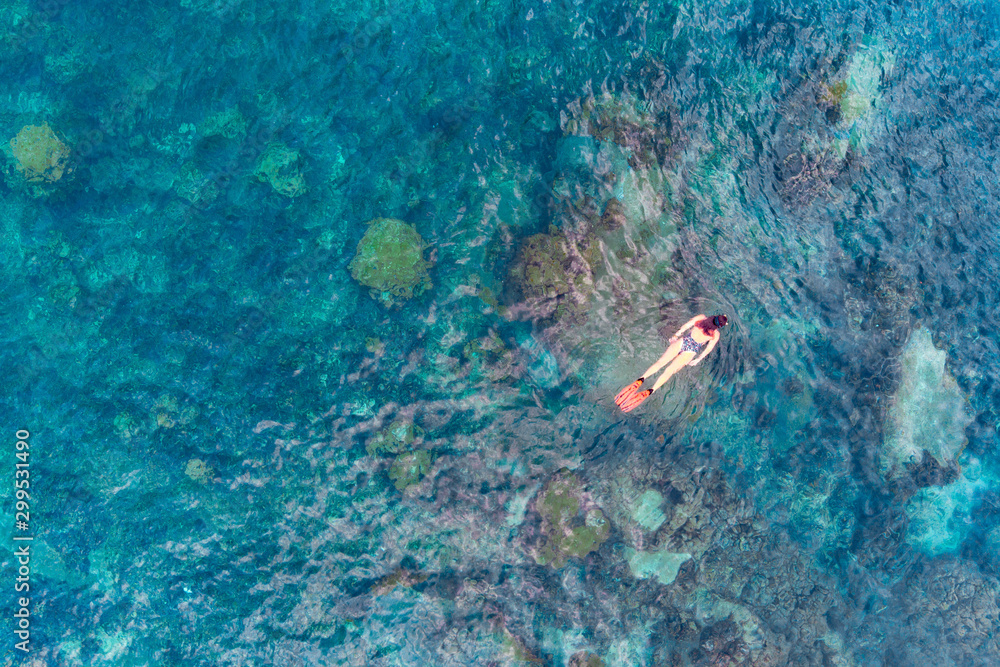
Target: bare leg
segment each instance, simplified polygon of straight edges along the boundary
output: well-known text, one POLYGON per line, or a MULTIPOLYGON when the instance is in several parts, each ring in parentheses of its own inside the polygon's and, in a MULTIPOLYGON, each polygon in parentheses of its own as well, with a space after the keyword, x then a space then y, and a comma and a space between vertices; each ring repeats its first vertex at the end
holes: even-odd
POLYGON ((657 372, 664 366, 673 360, 680 352, 682 341, 678 340, 678 341, 670 345, 659 359, 643 373, 642 377, 648 378, 657 372))
POLYGON ((615 397, 615 404, 619 406, 628 401, 636 394, 643 383, 644 379, 650 377, 657 372, 665 365, 675 358, 678 354, 682 345, 681 340, 671 344, 664 353, 652 366, 647 369, 639 379, 622 389, 615 397))
POLYGON ((638 392, 634 390, 620 402, 616 401, 623 412, 629 412, 634 409, 653 393, 669 380, 677 371, 690 363, 695 356, 695 353, 690 351, 680 351, 673 359, 651 388, 638 392))
POLYGON ((680 353, 666 369, 663 373, 657 380, 653 386, 653 392, 657 390, 664 384, 678 371, 694 359, 696 353, 689 351, 685 351, 680 353))

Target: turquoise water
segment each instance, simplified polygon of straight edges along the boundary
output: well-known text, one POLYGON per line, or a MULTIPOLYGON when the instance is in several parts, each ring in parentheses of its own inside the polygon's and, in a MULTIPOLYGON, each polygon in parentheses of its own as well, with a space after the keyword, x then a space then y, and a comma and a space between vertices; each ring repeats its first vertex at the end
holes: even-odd
POLYGON ((0 206, 7 472, 3 597, 8 623, 0 665, 997 665, 1000 503, 997 239, 997 85, 1000 33, 996 3, 570 1, 275 3, 229 0, 83 5, 58 1, 6 3, 0 10, 0 127, 5 158, 0 206), (719 348, 626 416, 612 398, 661 354, 674 330, 699 312, 730 315, 719 348), (29 470, 28 526, 15 523, 17 470, 29 470), (19 603, 17 549, 30 544, 29 601, 19 603), (29 643, 17 648, 18 609, 28 609, 29 643))

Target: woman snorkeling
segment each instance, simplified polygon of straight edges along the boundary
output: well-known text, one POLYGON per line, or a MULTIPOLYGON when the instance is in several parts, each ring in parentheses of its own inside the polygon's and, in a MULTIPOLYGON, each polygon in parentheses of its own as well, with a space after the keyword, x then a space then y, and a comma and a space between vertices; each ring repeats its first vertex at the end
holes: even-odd
POLYGON ((663 355, 634 382, 620 391, 615 398, 615 403, 625 412, 630 412, 664 384, 678 371, 685 366, 696 366, 715 346, 721 337, 719 330, 727 324, 728 320, 725 315, 716 315, 710 318, 703 314, 699 314, 680 328, 670 340, 670 344, 663 355), (639 391, 646 378, 660 371, 665 365, 666 369, 651 388, 639 391))

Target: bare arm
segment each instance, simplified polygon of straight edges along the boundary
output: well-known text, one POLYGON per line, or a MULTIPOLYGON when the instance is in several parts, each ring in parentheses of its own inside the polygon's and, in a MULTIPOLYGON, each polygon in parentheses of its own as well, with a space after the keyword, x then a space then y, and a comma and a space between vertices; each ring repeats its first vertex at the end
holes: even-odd
POLYGON ((700 314, 690 319, 685 325, 679 329, 671 339, 673 341, 681 337, 682 334, 693 326, 700 321, 706 318, 705 314, 700 314))
POLYGON ((717 330, 715 331, 711 340, 707 343, 701 353, 693 360, 687 366, 696 366, 706 356, 708 355, 715 346, 721 337, 717 330))

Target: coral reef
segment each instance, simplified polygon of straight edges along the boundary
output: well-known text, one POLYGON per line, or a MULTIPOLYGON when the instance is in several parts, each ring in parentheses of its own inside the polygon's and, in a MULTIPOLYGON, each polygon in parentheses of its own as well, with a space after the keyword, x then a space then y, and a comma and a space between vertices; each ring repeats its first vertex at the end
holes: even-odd
POLYGON ((575 241, 559 231, 554 230, 547 234, 536 234, 525 239, 521 244, 514 262, 508 271, 510 294, 515 300, 523 302, 535 319, 556 318, 579 318, 585 311, 593 291, 593 273, 599 257, 596 244, 588 237, 575 241))
POLYGON ((178 195, 184 199, 199 207, 211 204, 219 196, 219 189, 217 183, 211 179, 205 177, 199 169, 192 163, 186 163, 181 168, 175 179, 173 187, 178 195))
POLYGON ((394 572, 384 577, 372 587, 372 594, 378 596, 388 594, 399 587, 407 588, 411 588, 415 585, 419 585, 428 579, 428 574, 418 571, 412 570, 406 567, 401 567, 394 572))
MULTIPOLYGON (((832 87, 831 94, 839 106, 841 124, 846 127, 850 127, 880 105, 882 99, 881 88, 883 84, 891 75, 895 65, 895 55, 876 39, 866 39, 851 58, 844 80, 832 87)), ((861 136, 853 135, 851 140, 857 142, 862 140, 861 136)))
POLYGON ((383 456, 399 453, 411 449, 415 441, 424 436, 424 430, 406 418, 395 421, 386 428, 379 431, 370 437, 366 445, 366 451, 371 456, 383 456))
POLYGON ((430 453, 425 449, 398 455, 389 469, 389 476, 398 491, 403 491, 419 482, 430 469, 431 459, 430 453))
POLYGON ((40 125, 25 125, 9 143, 10 153, 16 162, 15 167, 22 175, 26 182, 38 186, 53 184, 63 178, 69 171, 70 149, 55 133, 46 121, 40 125))
POLYGON ((941 486, 929 486, 919 489, 911 498, 905 508, 910 520, 907 527, 906 542, 933 556, 955 552, 973 529, 971 518, 974 509, 978 504, 980 495, 999 486, 997 478, 984 472, 979 459, 972 459, 963 465, 962 473, 954 482, 941 486))
POLYGON ((205 484, 213 478, 215 474, 214 470, 206 463, 200 459, 195 458, 188 461, 185 470, 185 474, 192 480, 201 484, 205 484))
POLYGON ((664 500, 663 495, 653 489, 649 489, 641 495, 632 514, 633 520, 641 526, 645 531, 656 531, 663 523, 667 519, 661 509, 664 500))
POLYGON ((485 336, 471 340, 463 348, 462 357, 470 366, 470 372, 480 375, 492 382, 500 382, 512 377, 517 370, 515 356, 494 331, 485 336))
POLYGON ((365 341, 365 350, 377 357, 381 357, 385 350, 385 345, 382 340, 376 337, 368 337, 365 341))
POLYGON ((568 558, 581 558, 598 549, 610 534, 610 524, 601 510, 594 505, 582 488, 581 482, 573 473, 563 470, 551 479, 541 491, 535 501, 535 510, 541 518, 543 538, 533 554, 537 562, 559 568, 565 565, 568 558))
POLYGON ((946 352, 935 347, 929 330, 922 328, 913 331, 899 361, 901 368, 900 383, 887 419, 882 466, 888 476, 897 476, 904 472, 907 465, 919 464, 926 452, 943 466, 954 465, 966 443, 965 428, 971 421, 966 397, 946 368, 946 352))
POLYGON ((895 342, 903 344, 911 327, 910 311, 916 301, 917 295, 914 284, 894 266, 876 258, 871 258, 859 263, 851 269, 849 274, 848 295, 845 301, 848 318, 848 325, 852 330, 862 332, 878 331, 895 342))
POLYGON ((661 584, 666 585, 673 583, 677 576, 680 568, 686 561, 692 558, 691 554, 685 553, 675 553, 664 550, 652 551, 638 551, 629 547, 626 551, 626 559, 633 575, 638 579, 656 578, 661 584))
MULTIPOLYGON (((556 356, 549 379, 541 381, 536 372, 530 374, 540 388, 549 388, 573 376, 592 386, 595 376, 616 385, 621 364, 608 335, 610 314, 612 322, 633 319, 636 313, 654 310, 678 272, 673 253, 679 241, 676 211, 672 210, 673 176, 666 172, 674 146, 669 112, 652 114, 633 94, 604 92, 572 101, 562 114, 563 136, 556 142, 554 174, 547 202, 551 220, 547 231, 522 238, 508 266, 503 299, 512 317, 532 320, 535 341, 556 356), (565 351, 587 349, 587 354, 564 359, 565 351)), ((633 355, 653 354, 660 341, 637 328, 621 333, 633 355)))
POLYGON ((0 95, 8 140, 25 124, 50 122, 8 145, 7 192, 0 200, 0 240, 10 317, 3 356, 10 416, 38 432, 30 461, 45 498, 28 497, 37 530, 32 562, 33 666, 143 663, 617 667, 704 665, 998 664, 998 383, 996 87, 1000 49, 989 3, 357 3, 351 6, 181 0, 181 11, 135 2, 126 11, 84 12, 70 3, 16 0, 0 10, 8 87, 0 95), (609 398, 662 352, 668 335, 695 312, 733 313, 720 345, 701 367, 686 370, 635 413, 623 418, 609 398), (915 319, 933 324, 939 351, 921 331, 900 355, 915 319))
POLYGON ((599 96, 578 99, 569 106, 569 118, 564 117, 562 125, 566 135, 590 136, 603 142, 613 142, 626 151, 630 165, 636 169, 664 162, 672 144, 672 119, 669 110, 654 115, 645 110, 641 101, 631 94, 615 95, 604 93, 599 96))
POLYGON ((782 185, 780 193, 783 200, 790 205, 796 207, 805 206, 817 197, 829 190, 831 180, 844 169, 844 162, 830 151, 817 146, 805 146, 802 150, 789 154, 781 164, 778 171, 782 185))
POLYGON ((359 283, 371 289, 371 296, 389 308, 432 287, 428 270, 433 265, 423 255, 426 244, 414 227, 398 219, 378 218, 368 222, 368 229, 358 245, 356 254, 349 266, 352 277, 359 283))
MULTIPOLYGON (((712 520, 713 509, 722 499, 714 496, 706 482, 711 478, 707 475, 705 480, 693 480, 685 478, 676 478, 671 481, 671 490, 676 500, 670 504, 669 518, 659 529, 663 536, 663 544, 672 551, 693 554, 696 558, 710 545, 716 529, 712 520)), ((720 491, 726 487, 720 479, 712 479, 713 483, 720 487, 720 491)))
POLYGON ((552 188, 558 216, 567 228, 582 218, 590 231, 606 234, 622 228, 628 223, 655 223, 652 228, 661 233, 666 231, 663 216, 672 184, 665 169, 670 155, 668 148, 673 146, 670 112, 654 119, 633 96, 627 95, 609 95, 572 102, 563 118, 565 136, 559 141, 556 164, 559 171, 552 188), (601 202, 605 202, 603 215, 599 214, 601 202))
POLYGON ((569 662, 567 663, 567 667, 605 667, 605 662, 598 656, 588 651, 578 651, 571 656, 569 662))
POLYGON ((730 617, 705 627, 701 632, 698 639, 698 648, 691 657, 696 660, 704 659, 708 664, 717 665, 737 665, 743 663, 750 654, 750 649, 744 638, 743 629, 730 617))
POLYGON ((157 427, 170 429, 177 425, 185 426, 191 423, 197 416, 199 412, 198 408, 191 404, 182 404, 175 395, 165 394, 158 398, 153 407, 152 411, 157 427))
POLYGON ((398 490, 403 491, 419 482, 428 471, 432 460, 430 452, 422 449, 414 449, 414 445, 419 445, 425 434, 424 430, 409 419, 404 418, 395 420, 387 427, 378 431, 371 436, 366 444, 366 451, 370 457, 378 457, 395 456, 388 470, 388 476, 398 490))
POLYGON ((284 196, 292 198, 303 195, 307 190, 305 178, 301 171, 302 167, 299 152, 282 144, 272 143, 267 148, 259 160, 254 173, 259 181, 269 183, 275 191, 284 196))
POLYGON ((199 133, 205 137, 221 136, 227 139, 235 139, 243 137, 247 132, 248 122, 237 107, 231 107, 207 117, 198 127, 199 133))

